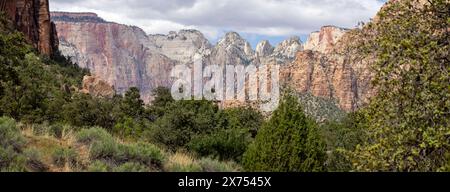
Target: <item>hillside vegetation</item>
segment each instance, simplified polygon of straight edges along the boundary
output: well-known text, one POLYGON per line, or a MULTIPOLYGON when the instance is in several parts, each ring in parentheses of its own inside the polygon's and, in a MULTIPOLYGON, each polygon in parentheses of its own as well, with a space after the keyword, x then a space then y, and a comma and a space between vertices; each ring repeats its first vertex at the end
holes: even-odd
POLYGON ((27 43, 21 34, 15 31, 9 22, 1 17, 0 24, 0 171, 87 171, 98 172, 221 171, 268 171, 285 172, 362 171, 450 171, 450 64, 449 60, 450 22, 450 3, 445 0, 431 0, 425 4, 415 0, 390 1, 379 14, 375 21, 351 32, 354 40, 347 46, 361 58, 374 58, 370 64, 375 76, 373 83, 377 93, 366 106, 351 114, 341 114, 338 109, 329 106, 328 102, 291 92, 284 93, 278 109, 268 117, 249 107, 221 109, 213 102, 204 100, 175 101, 166 87, 154 90, 154 102, 150 105, 144 105, 137 88, 132 88, 123 95, 117 95, 113 98, 97 98, 77 92, 82 77, 88 73, 59 55, 52 59, 39 55, 27 43))

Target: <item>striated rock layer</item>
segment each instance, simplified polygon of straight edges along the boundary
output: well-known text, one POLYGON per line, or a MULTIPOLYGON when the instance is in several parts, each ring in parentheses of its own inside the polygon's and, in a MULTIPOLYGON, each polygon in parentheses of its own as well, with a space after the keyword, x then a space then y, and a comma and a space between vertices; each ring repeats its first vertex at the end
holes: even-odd
POLYGON ((274 62, 285 63, 293 59, 293 55, 303 48, 298 37, 294 37, 273 48, 265 48, 263 55, 254 51, 248 42, 235 32, 229 32, 213 47, 202 33, 196 30, 182 30, 178 32, 171 32, 167 35, 148 35, 139 28, 105 21, 93 13, 73 13, 55 12, 51 15, 58 31, 60 43, 59 49, 63 55, 70 57, 73 62, 84 68, 90 69, 91 73, 114 86, 118 93, 123 93, 131 87, 139 87, 144 100, 151 101, 151 91, 158 86, 170 87, 172 83, 170 76, 171 69, 177 64, 185 64, 192 65, 195 55, 203 56, 205 65, 215 64, 223 66, 228 65, 268 64, 274 62))
POLYGON ((306 50, 297 53, 295 61, 288 65, 283 67, 281 72, 282 80, 286 85, 294 89, 298 92, 306 93, 310 93, 315 96, 332 99, 337 101, 341 109, 348 111, 353 111, 364 105, 373 94, 372 89, 370 84, 372 75, 366 61, 352 59, 353 55, 345 52, 347 46, 351 43, 352 39, 351 33, 347 33, 348 30, 328 26, 323 28, 318 32, 313 32, 305 46, 306 50))
MULTIPOLYGON (((171 69, 178 64, 193 64, 195 55, 202 55, 205 61, 205 65, 214 64, 223 66, 228 65, 246 65, 251 64, 260 65, 275 64, 281 66, 281 83, 292 88, 298 92, 336 101, 341 109, 348 111, 354 111, 363 104, 370 95, 370 73, 364 63, 351 61, 348 56, 340 52, 350 40, 347 34, 349 30, 331 26, 324 27, 318 32, 313 32, 307 42, 303 45, 298 37, 291 37, 274 47, 267 41, 263 41, 256 46, 256 50, 253 50, 249 43, 237 33, 229 32, 213 47, 200 31, 192 30, 182 30, 178 32, 171 32, 167 35, 148 35, 139 28, 105 21, 92 13, 66 13, 58 12, 51 15, 56 24, 60 42, 59 50, 80 66, 88 69, 97 77, 114 86, 118 93, 123 93, 131 87, 139 87, 144 100, 148 102, 152 99, 151 91, 158 86, 171 87, 172 83, 170 76, 171 69)), ((237 103, 229 100, 230 106, 237 103)))
POLYGON ((49 4, 48 0, 2 0, 0 3, 0 10, 6 13, 10 20, 12 20, 17 30, 23 32, 28 41, 37 49, 43 54, 50 56, 56 51, 58 50, 58 40, 56 28, 54 24, 50 21, 50 17, 49 4))

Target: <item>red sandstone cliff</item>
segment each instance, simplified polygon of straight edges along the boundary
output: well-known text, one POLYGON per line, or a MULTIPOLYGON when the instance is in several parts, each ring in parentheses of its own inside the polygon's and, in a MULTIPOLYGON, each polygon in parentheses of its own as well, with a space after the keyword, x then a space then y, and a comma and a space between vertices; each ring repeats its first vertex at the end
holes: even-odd
POLYGON ((25 36, 30 43, 43 54, 51 56, 58 48, 58 39, 56 29, 54 24, 50 21, 50 17, 49 4, 48 0, 2 0, 0 3, 0 11, 5 12, 7 16, 11 20, 12 20, 17 30, 21 31, 25 36))

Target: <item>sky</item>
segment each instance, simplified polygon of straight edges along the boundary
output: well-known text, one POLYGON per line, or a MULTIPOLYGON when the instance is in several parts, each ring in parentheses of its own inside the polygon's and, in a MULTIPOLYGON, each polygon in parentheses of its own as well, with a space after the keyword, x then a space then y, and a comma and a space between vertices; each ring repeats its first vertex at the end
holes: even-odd
POLYGON ((123 24, 138 26, 149 34, 167 34, 171 31, 178 31, 182 29, 196 29, 201 31, 213 44, 227 32, 232 31, 238 32, 242 37, 246 39, 255 47, 257 43, 263 40, 268 40, 273 46, 292 36, 298 36, 305 42, 310 33, 319 30, 322 26, 331 25, 346 28, 353 28, 360 22, 368 22, 379 10, 386 0, 94 0, 50 0, 50 11, 87 12, 94 12, 106 20, 123 24))

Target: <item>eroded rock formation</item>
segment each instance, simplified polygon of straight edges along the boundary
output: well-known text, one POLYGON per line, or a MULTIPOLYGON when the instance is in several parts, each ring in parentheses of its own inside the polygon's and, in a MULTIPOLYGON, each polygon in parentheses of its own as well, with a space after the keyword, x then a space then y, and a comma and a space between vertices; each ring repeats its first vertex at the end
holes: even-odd
POLYGON ((58 38, 56 32, 55 25, 50 21, 50 17, 49 4, 48 0, 2 0, 0 3, 0 10, 6 13, 10 20, 12 20, 17 30, 21 31, 25 36, 30 43, 43 54, 50 56, 58 49, 58 38))
POLYGON ((139 87, 144 100, 151 101, 151 91, 158 86, 171 87, 172 80, 170 76, 171 69, 177 64, 193 64, 195 55, 201 55, 205 60, 205 65, 214 64, 222 66, 229 65, 244 65, 253 64, 257 65, 270 64, 276 64, 281 66, 281 83, 289 86, 299 92, 336 101, 341 108, 348 111, 354 110, 361 106, 369 94, 368 83, 371 77, 364 63, 356 63, 349 60, 345 55, 338 52, 339 47, 343 47, 350 40, 343 40, 348 30, 330 26, 324 27, 318 32, 312 33, 306 44, 302 44, 298 37, 293 37, 286 40, 274 47, 267 41, 260 42, 254 51, 249 43, 237 33, 229 32, 213 47, 200 31, 192 30, 184 30, 177 32, 172 32, 167 35, 148 35, 139 28, 105 21, 92 13, 52 13, 52 18, 56 23, 61 44, 59 48, 64 55, 71 57, 73 61, 84 68, 90 69, 91 73, 115 87, 118 93, 123 93, 131 87, 139 87))

